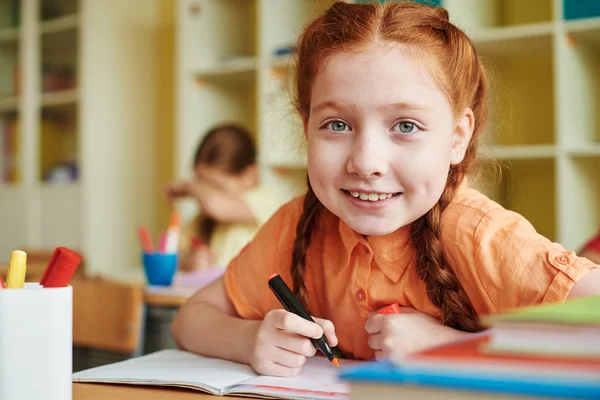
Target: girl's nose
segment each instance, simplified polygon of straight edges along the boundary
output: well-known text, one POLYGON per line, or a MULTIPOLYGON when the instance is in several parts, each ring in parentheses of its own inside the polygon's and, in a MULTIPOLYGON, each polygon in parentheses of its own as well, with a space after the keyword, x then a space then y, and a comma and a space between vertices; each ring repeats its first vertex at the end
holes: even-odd
POLYGON ((387 173, 389 168, 388 155, 390 143, 385 140, 388 137, 379 133, 369 132, 355 134, 352 149, 347 162, 347 171, 360 177, 366 179, 383 176, 387 173))

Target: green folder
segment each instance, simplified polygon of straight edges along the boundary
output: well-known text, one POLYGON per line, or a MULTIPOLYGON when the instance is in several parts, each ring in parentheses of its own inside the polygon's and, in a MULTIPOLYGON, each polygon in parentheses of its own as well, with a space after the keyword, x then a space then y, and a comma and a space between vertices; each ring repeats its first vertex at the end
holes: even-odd
POLYGON ((485 325, 492 326, 496 323, 513 322, 531 322, 550 323, 580 325, 600 325, 600 295, 596 295, 587 297, 577 298, 558 303, 525 307, 502 314, 498 315, 489 315, 482 318, 482 321, 485 325))

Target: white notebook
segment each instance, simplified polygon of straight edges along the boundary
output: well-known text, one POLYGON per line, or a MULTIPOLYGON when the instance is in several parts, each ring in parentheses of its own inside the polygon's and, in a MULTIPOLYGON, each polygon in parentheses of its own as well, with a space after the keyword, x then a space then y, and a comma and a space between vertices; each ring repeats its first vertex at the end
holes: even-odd
MULTIPOLYGON (((73 382, 89 382, 182 387, 201 391, 216 395, 249 395, 254 397, 284 399, 347 399, 350 393, 348 384, 337 379, 339 369, 324 357, 316 356, 308 359, 300 374, 293 378, 282 378, 257 375, 250 366, 224 360, 205 357, 178 350, 163 350, 158 352, 120 362, 78 372, 73 375, 73 382)), ((340 367, 358 363, 356 361, 340 360, 340 367)))

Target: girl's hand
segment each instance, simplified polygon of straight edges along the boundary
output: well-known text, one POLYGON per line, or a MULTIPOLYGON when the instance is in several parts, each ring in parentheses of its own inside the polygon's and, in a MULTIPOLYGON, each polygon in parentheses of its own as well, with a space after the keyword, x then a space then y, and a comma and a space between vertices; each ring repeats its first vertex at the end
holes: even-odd
POLYGON ((368 344, 375 352, 376 359, 399 359, 407 354, 457 339, 467 333, 455 330, 442 324, 435 318, 411 308, 401 307, 401 314, 373 314, 368 317, 365 326, 366 331, 370 334, 368 344))
POLYGON ((216 187, 232 196, 237 196, 244 191, 244 186, 242 181, 242 177, 231 173, 228 173, 217 167, 201 166, 195 167, 196 180, 216 187))
POLYGON ((212 265, 214 256, 207 246, 201 246, 203 247, 193 248, 185 252, 181 258, 179 265, 180 270, 188 272, 198 270, 204 270, 208 268, 212 265))
POLYGON ((315 318, 315 324, 283 309, 277 309, 269 311, 258 327, 250 359, 250 364, 258 374, 285 377, 292 377, 298 375, 307 358, 315 355, 316 350, 309 338, 319 339, 324 333, 330 346, 336 346, 338 341, 331 321, 315 318))
POLYGON ((169 201, 173 201, 182 198, 190 196, 192 193, 192 182, 186 180, 183 180, 170 183, 165 187, 165 195, 169 201))
POLYGON ((176 181, 169 184, 165 187, 165 194, 168 200, 172 201, 187 197, 192 197, 202 203, 203 199, 210 196, 215 190, 215 186, 207 182, 196 180, 183 180, 179 181, 176 181))

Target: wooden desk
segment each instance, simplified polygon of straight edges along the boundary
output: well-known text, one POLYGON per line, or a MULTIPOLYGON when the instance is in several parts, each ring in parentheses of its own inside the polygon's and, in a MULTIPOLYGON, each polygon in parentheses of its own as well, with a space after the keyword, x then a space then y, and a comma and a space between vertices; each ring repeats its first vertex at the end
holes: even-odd
POLYGON ((174 277, 172 286, 167 287, 151 286, 145 288, 145 305, 166 308, 178 308, 186 302, 194 293, 222 276, 225 270, 221 268, 214 267, 206 270, 189 272, 183 273, 179 273, 174 277))
MULTIPOLYGON (((215 396, 207 394, 194 390, 190 390, 174 388, 164 388, 107 384, 73 383, 73 400, 176 400, 215 400, 233 398, 229 396, 215 396)), ((241 397, 234 397, 239 399, 241 397)))
POLYGON ((198 289, 196 288, 172 287, 167 287, 163 288, 157 287, 146 287, 144 294, 144 301, 146 305, 151 306, 158 307, 177 308, 183 305, 198 289))

